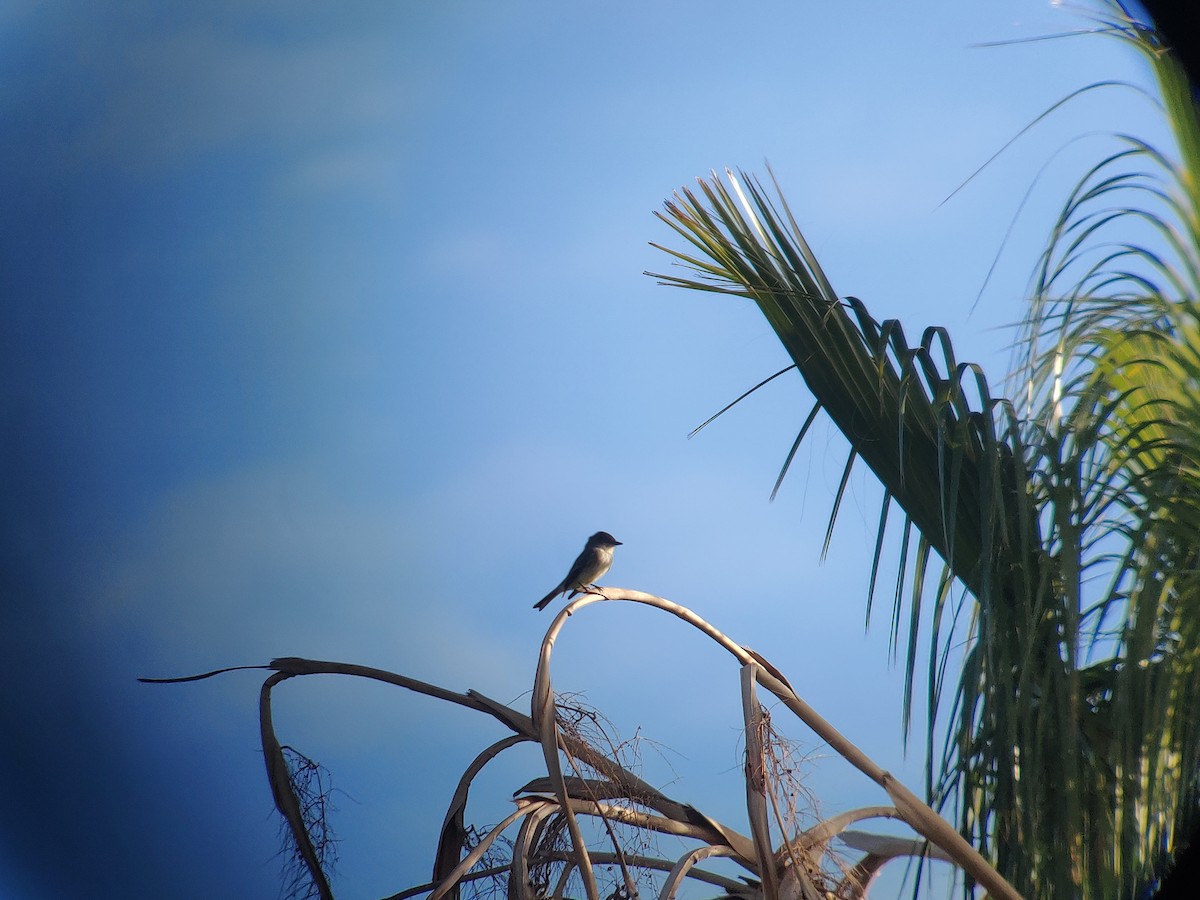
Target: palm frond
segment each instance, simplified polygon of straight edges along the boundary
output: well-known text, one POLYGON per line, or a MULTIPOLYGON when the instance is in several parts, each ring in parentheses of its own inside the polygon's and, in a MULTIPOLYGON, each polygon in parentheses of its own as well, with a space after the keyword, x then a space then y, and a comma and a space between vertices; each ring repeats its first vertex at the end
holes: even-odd
MULTIPOLYGON (((852 463, 861 458, 884 486, 887 505, 898 503, 908 523, 899 560, 893 641, 901 642, 900 621, 907 619, 905 719, 912 715, 923 593, 932 552, 945 562, 936 593, 933 646, 953 640, 942 608, 956 580, 980 600, 981 610, 974 618, 975 637, 986 649, 959 683, 956 707, 974 732, 955 739, 947 765, 971 766, 989 775, 963 795, 970 798, 970 820, 960 815, 961 829, 984 845, 998 823, 1021 822, 1017 836, 1047 829, 1061 845, 1068 833, 1068 808, 1052 795, 1064 782, 1043 782, 1044 792, 1016 804, 1019 766, 1014 764, 1010 748, 1023 746, 1027 760, 1059 760, 1064 749, 1061 735, 1041 729, 1037 709, 1012 714, 1031 660, 1053 661, 1037 690, 1046 696, 1060 696, 1069 673, 1061 651, 1060 621, 1048 615, 1055 563, 1043 548, 1043 510, 1030 498, 1027 436, 1007 401, 993 397, 981 369, 957 361, 947 332, 930 327, 911 345, 898 321, 876 322, 859 299, 838 299, 782 200, 751 175, 727 173, 727 180, 700 180, 698 191, 681 190, 660 217, 707 257, 666 249, 689 273, 656 276, 666 284, 735 294, 755 301, 773 327, 820 406, 849 441, 847 460, 830 519, 830 532, 852 463), (917 533, 911 595, 900 593, 908 563, 908 526, 917 533), (1025 819, 1002 818, 1000 811, 1020 808, 1025 819)), ((926 673, 934 713, 949 673, 944 664, 926 673)), ((1012 870, 1029 881, 1036 867, 1014 852, 1012 870)), ((882 513, 876 553, 880 550, 885 521, 882 513)))

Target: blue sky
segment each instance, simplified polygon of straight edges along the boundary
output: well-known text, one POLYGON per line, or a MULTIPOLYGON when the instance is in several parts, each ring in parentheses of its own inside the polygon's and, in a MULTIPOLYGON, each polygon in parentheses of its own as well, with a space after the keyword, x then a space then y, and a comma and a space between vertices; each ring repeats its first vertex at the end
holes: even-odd
MULTIPOLYGON (((624 542, 608 582, 681 601, 781 666, 804 696, 880 762, 921 789, 919 761, 902 756, 898 671, 888 666, 884 619, 864 636, 862 612, 878 499, 866 474, 856 476, 827 562, 818 552, 845 451, 835 435, 818 429, 774 505, 766 497, 809 403, 799 378, 783 378, 690 442, 689 429, 787 361, 762 318, 747 303, 660 287, 641 273, 670 265, 648 242, 673 238, 651 215, 676 188, 725 165, 775 173, 837 291, 862 298, 878 318, 901 317, 910 336, 931 323, 950 327, 959 357, 982 362, 999 382, 1036 254, 1065 191, 1119 130, 1166 143, 1150 104, 1119 87, 1079 99, 1016 145, 945 205, 941 201, 1041 111, 1076 88, 1106 78, 1148 83, 1142 64, 1117 42, 1093 36, 980 48, 1081 27, 1077 13, 1045 4, 717 4, 358 3, 334 7, 246 1, 77 7, 13 1, 0 9, 0 370, 3 374, 4 613, 0 637, 0 752, 10 783, 0 811, 0 895, 19 897, 274 897, 279 879, 275 822, 257 743, 255 672, 169 688, 134 681, 298 654, 368 664, 521 704, 547 617, 529 609, 562 574, 588 534, 603 527, 624 542), (978 291, 1033 180, 1037 179, 987 290, 978 291)), ((309 678, 278 690, 280 736, 331 767, 339 792, 340 896, 382 896, 426 878, 440 820, 461 768, 500 732, 466 713, 373 685, 309 678)), ((639 731, 671 750, 646 758, 648 779, 730 823, 739 823, 737 671, 711 648, 646 610, 602 605, 573 620, 557 651, 556 688, 584 692, 627 736, 639 731)), ((516 753, 477 789, 479 823, 505 816, 509 793, 537 773, 537 755, 516 753)), ((873 787, 819 757, 809 782, 829 811, 883 800, 873 787)))

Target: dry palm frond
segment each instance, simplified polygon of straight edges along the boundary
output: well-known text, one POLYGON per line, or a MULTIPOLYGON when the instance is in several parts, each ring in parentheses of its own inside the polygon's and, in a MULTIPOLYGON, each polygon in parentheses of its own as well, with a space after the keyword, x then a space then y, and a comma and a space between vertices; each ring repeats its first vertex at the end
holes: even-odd
MULTIPOLYGON (((294 895, 330 897, 327 787, 306 794, 304 773, 316 771, 307 759, 278 745, 271 707, 272 689, 286 679, 326 674, 347 675, 389 684, 488 715, 511 731, 472 759, 455 790, 444 818, 430 882, 393 894, 391 900, 427 894, 430 900, 493 897, 502 891, 511 900, 538 900, 577 892, 623 900, 654 893, 671 900, 686 880, 716 886, 728 897, 860 900, 877 868, 904 853, 882 854, 874 847, 854 863, 843 860, 830 845, 854 823, 876 818, 903 820, 923 837, 919 845, 939 848, 941 855, 1003 900, 1019 900, 1019 895, 946 823, 802 700, 779 669, 761 655, 738 644, 685 607, 643 592, 606 587, 604 595, 587 593, 566 605, 553 620, 543 641, 529 716, 472 691, 464 694, 384 670, 350 664, 295 658, 273 659, 260 694, 260 720, 269 781, 277 805, 308 875, 291 882, 294 895), (574 696, 557 698, 550 687, 550 660, 557 635, 572 617, 601 600, 639 603, 664 611, 703 633, 734 659, 745 690, 746 791, 750 822, 749 836, 654 788, 635 774, 637 741, 620 741, 608 720, 574 696), (819 819, 800 781, 801 762, 793 745, 782 737, 758 697, 759 690, 774 697, 829 747, 874 781, 892 802, 819 819), (468 796, 475 779, 490 762, 519 743, 541 742, 548 758, 547 771, 514 793, 516 810, 494 826, 478 827, 467 819, 468 796), (698 866, 704 859, 725 859, 742 869, 741 880, 698 866), (687 849, 677 859, 660 849, 658 835, 682 841, 687 849), (305 814, 317 797, 320 815, 305 814), (302 772, 287 760, 302 760, 302 772)), ((221 671, 160 682, 208 679, 221 671)))

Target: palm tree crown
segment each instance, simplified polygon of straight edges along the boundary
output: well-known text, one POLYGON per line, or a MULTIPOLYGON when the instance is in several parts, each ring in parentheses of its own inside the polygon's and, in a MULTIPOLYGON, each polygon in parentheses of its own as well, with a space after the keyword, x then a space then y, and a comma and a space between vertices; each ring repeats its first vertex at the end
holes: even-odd
POLYGON ((860 300, 837 296, 778 192, 748 174, 729 172, 679 192, 660 215, 692 249, 664 249, 690 270, 686 275, 658 275, 664 283, 751 298, 765 315, 816 398, 796 444, 822 409, 850 443, 842 487, 857 460, 866 463, 885 489, 871 583, 874 588, 888 518, 897 507, 903 519, 900 579, 910 564, 914 590, 909 608, 895 607, 896 624, 909 621, 905 718, 911 714, 919 642, 930 639, 934 650, 925 672, 931 724, 926 739, 931 800, 955 814, 960 828, 1021 892, 1038 897, 1122 897, 1153 883, 1196 807, 1200 780, 1200 299, 1200 120, 1185 76, 1152 32, 1115 7, 1104 28, 1132 44, 1150 59, 1178 146, 1177 161, 1132 137, 1083 176, 1066 203, 1037 267, 1034 295, 1024 333, 1028 354, 1008 399, 995 395, 980 368, 956 361, 947 332, 932 327, 911 343, 897 321, 876 322, 860 300), (970 641, 964 655, 952 650, 966 620, 970 641))

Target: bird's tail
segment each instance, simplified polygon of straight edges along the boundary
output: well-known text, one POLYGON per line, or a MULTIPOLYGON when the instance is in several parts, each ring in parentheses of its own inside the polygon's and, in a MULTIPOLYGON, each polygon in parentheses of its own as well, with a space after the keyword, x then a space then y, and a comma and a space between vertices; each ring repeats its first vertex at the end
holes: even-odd
POLYGON ((553 600, 564 592, 564 588, 560 585, 553 590, 540 601, 533 606, 533 608, 539 610, 543 609, 553 600))

